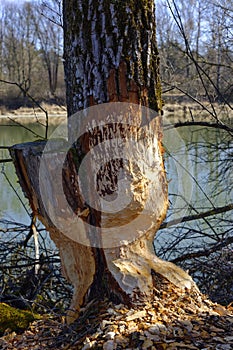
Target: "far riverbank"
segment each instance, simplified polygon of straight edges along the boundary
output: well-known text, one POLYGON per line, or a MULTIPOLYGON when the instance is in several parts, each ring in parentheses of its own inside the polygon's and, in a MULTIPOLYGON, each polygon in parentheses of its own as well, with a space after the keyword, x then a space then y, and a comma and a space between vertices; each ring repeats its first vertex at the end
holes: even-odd
MULTIPOLYGON (((211 122, 222 121, 232 127, 233 122, 233 110, 230 106, 218 104, 217 103, 213 104, 204 103, 200 104, 184 102, 175 102, 173 103, 167 102, 163 109, 163 115, 167 122, 173 124, 182 121, 200 121, 211 122)), ((34 122, 46 124, 46 117, 48 116, 49 125, 55 125, 61 122, 67 118, 66 106, 50 105, 42 105, 43 110, 37 107, 35 108, 22 107, 16 110, 8 110, 0 106, 0 125, 4 125, 14 123, 20 123, 25 124, 34 122)))

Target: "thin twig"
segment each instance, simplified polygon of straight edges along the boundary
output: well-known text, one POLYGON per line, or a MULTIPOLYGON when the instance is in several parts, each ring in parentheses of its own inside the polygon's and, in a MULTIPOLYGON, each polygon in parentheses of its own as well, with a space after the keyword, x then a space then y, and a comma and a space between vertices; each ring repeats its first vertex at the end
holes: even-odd
MULTIPOLYGON (((225 130, 231 132, 233 132, 233 128, 232 128, 227 125, 219 123, 212 123, 200 121, 188 121, 184 122, 178 122, 174 124, 172 124, 171 128, 176 128, 186 126, 201 126, 213 128, 225 130)), ((167 129, 166 125, 164 125, 164 128, 167 129)))
POLYGON ((10 159, 0 159, 0 163, 8 163, 13 161, 13 160, 9 158, 10 159))
POLYGON ((233 210, 233 203, 226 206, 215 208, 208 211, 192 215, 182 217, 182 218, 175 219, 168 222, 164 222, 160 227, 160 229, 168 228, 169 227, 174 226, 182 222, 186 222, 200 219, 215 215, 233 210))
POLYGON ((30 214, 27 208, 26 207, 26 206, 22 200, 14 186, 12 184, 5 172, 3 169, 2 173, 10 187, 14 192, 20 202, 25 210, 30 217, 30 214))
POLYGON ((233 237, 228 237, 228 238, 221 242, 219 242, 213 245, 212 247, 208 246, 208 248, 197 252, 189 253, 183 255, 172 260, 170 260, 174 263, 177 263, 186 260, 188 260, 199 257, 203 257, 203 256, 207 257, 213 253, 214 253, 233 243, 233 237))
MULTIPOLYGON (((33 103, 40 109, 45 113, 46 120, 45 133, 45 137, 43 138, 47 139, 48 137, 48 114, 47 110, 44 109, 41 104, 26 91, 19 83, 15 82, 8 81, 3 79, 0 79, 0 82, 11 85, 14 85, 18 87, 33 103)), ((22 125, 23 128, 24 127, 30 131, 32 132, 31 130, 22 125)), ((15 122, 17 122, 9 117, 7 117, 15 122)), ((21 125, 22 124, 18 123, 19 124, 21 125)), ((35 134, 34 131, 33 133, 35 134)), ((38 136, 37 133, 36 135, 38 136)), ((41 137, 40 135, 39 137, 41 137)))

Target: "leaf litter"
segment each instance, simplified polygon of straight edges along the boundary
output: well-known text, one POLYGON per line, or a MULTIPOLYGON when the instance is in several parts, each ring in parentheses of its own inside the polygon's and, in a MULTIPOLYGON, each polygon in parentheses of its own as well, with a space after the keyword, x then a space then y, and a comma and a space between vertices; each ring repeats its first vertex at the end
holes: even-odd
POLYGON ((21 335, 7 330, 0 340, 0 350, 42 350, 46 349, 83 350, 93 349, 114 350, 124 349, 129 350, 186 350, 190 349, 215 350, 233 350, 233 308, 232 303, 227 307, 211 302, 206 296, 195 290, 189 291, 184 291, 167 282, 159 285, 159 289, 154 288, 154 297, 152 302, 139 302, 134 306, 128 307, 122 304, 117 305, 107 300, 95 300, 81 309, 80 316, 72 325, 68 326, 64 321, 64 316, 42 316, 42 320, 36 320, 21 335))

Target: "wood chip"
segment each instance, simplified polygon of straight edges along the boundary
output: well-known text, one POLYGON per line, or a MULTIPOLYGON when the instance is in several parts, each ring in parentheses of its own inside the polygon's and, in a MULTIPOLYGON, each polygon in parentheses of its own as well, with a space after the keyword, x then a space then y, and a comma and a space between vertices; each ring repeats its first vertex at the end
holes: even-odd
POLYGON ((130 321, 141 318, 145 317, 147 314, 148 313, 144 310, 139 311, 133 313, 133 314, 126 317, 126 320, 127 322, 130 321))

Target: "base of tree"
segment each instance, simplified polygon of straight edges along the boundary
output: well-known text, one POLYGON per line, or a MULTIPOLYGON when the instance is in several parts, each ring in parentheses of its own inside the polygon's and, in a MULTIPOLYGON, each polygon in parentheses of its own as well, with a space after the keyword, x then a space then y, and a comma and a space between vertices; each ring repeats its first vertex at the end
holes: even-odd
POLYGON ((188 292, 176 287, 155 273, 157 284, 153 291, 154 299, 149 303, 139 304, 132 309, 122 304, 114 304, 108 300, 93 300, 87 305, 81 309, 79 318, 70 326, 61 322, 62 317, 53 316, 33 323, 22 335, 8 334, 0 339, 1 349, 13 349, 22 348, 31 350, 40 348, 41 350, 50 348, 55 349, 103 349, 107 350, 120 349, 207 349, 231 349, 233 345, 232 329, 233 317, 233 306, 224 307, 209 300, 201 293, 194 290, 188 292))
MULTIPOLYGON (((38 217, 49 232, 60 253, 62 270, 65 277, 74 286, 73 298, 67 314, 67 322, 71 323, 80 315, 80 308, 87 302, 96 298, 107 297, 132 307, 151 302, 154 298, 153 287, 160 288, 155 277, 156 273, 174 285, 184 290, 198 290, 191 277, 185 271, 173 264, 162 260, 155 256, 153 243, 155 234, 166 214, 167 204, 167 190, 160 148, 156 149, 159 153, 161 170, 156 178, 153 201, 150 205, 154 208, 156 215, 145 212, 137 224, 140 228, 133 226, 127 232, 127 240, 119 245, 114 245, 113 234, 116 240, 119 235, 119 227, 123 220, 128 220, 130 214, 138 216, 144 205, 144 193, 145 181, 139 170, 130 166, 132 178, 132 197, 134 201, 120 214, 113 216, 115 227, 112 231, 111 235, 105 236, 105 242, 110 239, 111 245, 97 246, 90 240, 96 237, 94 233, 84 226, 84 219, 91 223, 95 219, 94 223, 98 223, 99 214, 94 214, 89 207, 85 207, 79 185, 79 176, 76 169, 75 153, 72 148, 63 167, 63 176, 62 191, 70 204, 76 219, 74 227, 73 222, 73 216, 69 217, 66 211, 67 205, 63 200, 57 184, 57 163, 63 165, 62 157, 63 153, 56 150, 62 145, 56 139, 53 146, 55 150, 49 152, 43 150, 47 142, 43 141, 15 145, 10 150, 21 186, 30 204, 34 217, 38 217), (53 218, 57 225, 64 216, 64 231, 67 227, 69 232, 65 234, 53 222, 53 218), (46 166, 41 174, 41 160, 43 152, 46 156, 46 166), (49 198, 44 198, 41 192, 42 187, 50 194, 49 198), (74 232, 78 233, 78 240, 73 239, 74 232), (52 208, 52 213, 48 214, 48 208, 52 208), (82 244, 84 239, 87 245, 82 244), (137 236, 134 230, 138 231, 137 236)), ((106 224, 110 222, 109 218, 103 216, 102 223, 106 224)), ((126 189, 127 195, 131 192, 126 189)), ((102 234, 99 239, 103 240, 102 234)))

